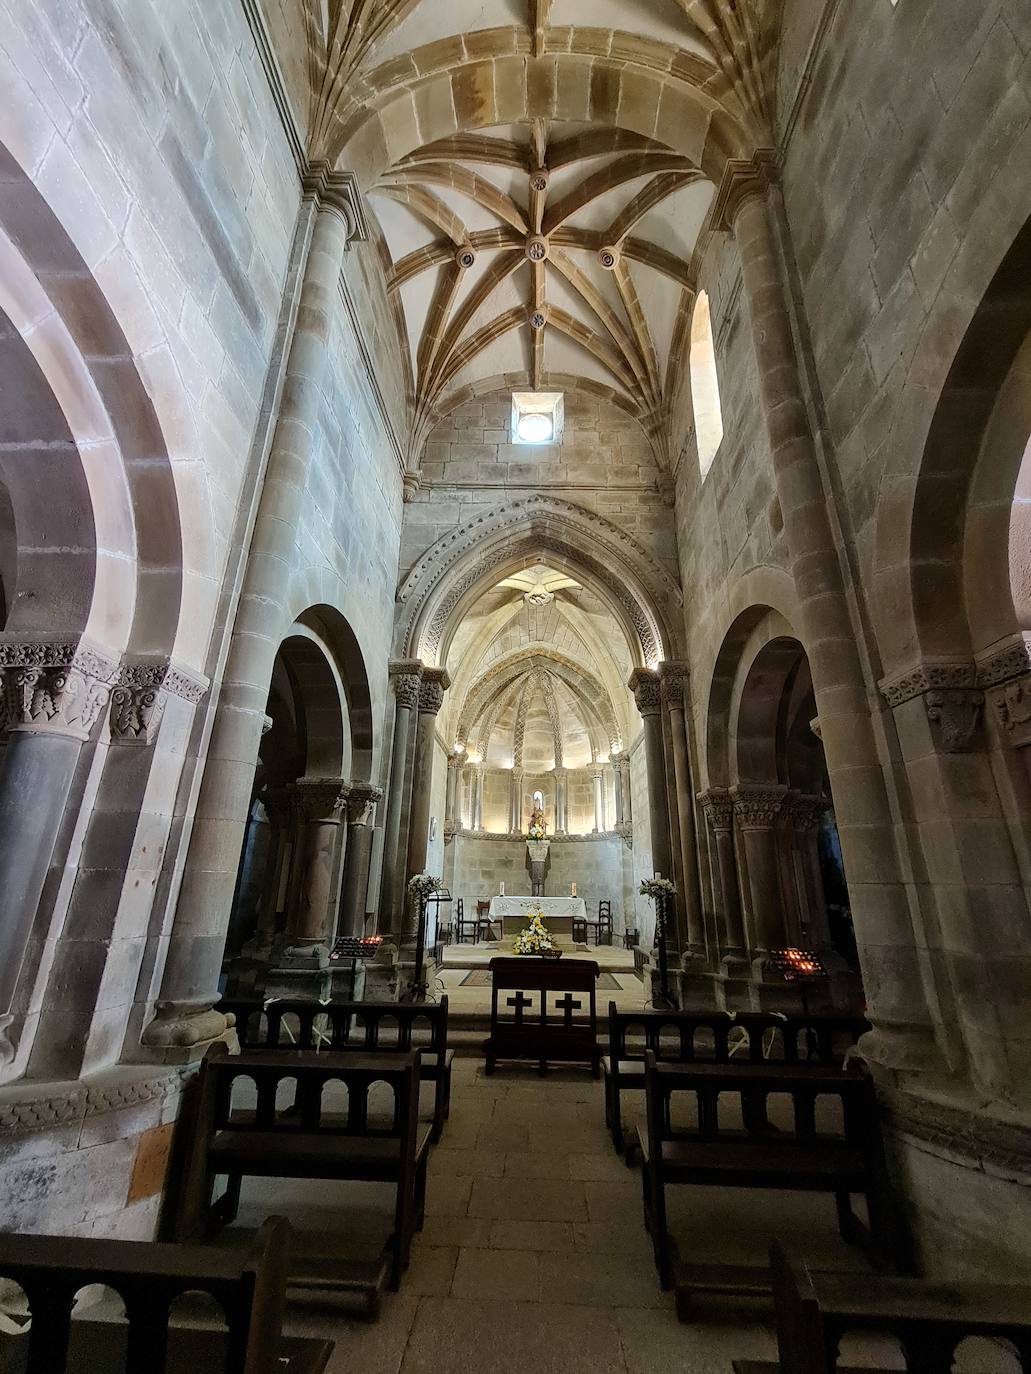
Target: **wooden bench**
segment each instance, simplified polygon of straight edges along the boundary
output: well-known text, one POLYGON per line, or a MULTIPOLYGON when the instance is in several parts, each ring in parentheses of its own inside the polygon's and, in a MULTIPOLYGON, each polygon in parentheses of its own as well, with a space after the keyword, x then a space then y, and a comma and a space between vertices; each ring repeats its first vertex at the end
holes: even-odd
POLYGON ((174 1240, 205 1240, 237 1217, 243 1176, 381 1182, 395 1184, 394 1226, 380 1260, 374 1266, 320 1275, 291 1268, 290 1282, 358 1291, 375 1307, 384 1278, 396 1289, 408 1264, 412 1234, 422 1226, 431 1128, 418 1121, 419 1064, 417 1054, 306 1053, 266 1051, 230 1056, 222 1044, 208 1050, 199 1073, 182 1181, 174 1214, 174 1240), (391 1111, 383 1116, 370 1109, 370 1089, 382 1084, 391 1097, 391 1111), (234 1104, 234 1084, 250 1079, 256 1092, 253 1107, 234 1104), (339 1083, 347 1092, 347 1106, 343 1114, 325 1101, 327 1085, 339 1083), (281 1084, 295 1084, 292 1102, 277 1107, 281 1084), (214 1199, 215 1180, 220 1174, 228 1178, 224 1194, 214 1199))
POLYGON ((957 1345, 970 1335, 1008 1341, 1013 1345, 1025 1371, 1031 1368, 1031 1287, 996 1283, 929 1281, 890 1277, 813 1272, 803 1263, 793 1263, 776 1243, 770 1253, 777 1332, 779 1362, 735 1361, 732 1368, 740 1374, 845 1374, 838 1362, 839 1346, 844 1335, 866 1331, 894 1334, 902 1346, 907 1368, 915 1374, 950 1374, 957 1345))
POLYGON ((228 1374, 322 1374, 333 1350, 332 1342, 282 1337, 289 1228, 282 1218, 269 1218, 260 1229, 250 1251, 221 1251, 202 1246, 15 1234, 0 1235, 0 1277, 20 1284, 28 1301, 32 1323, 24 1335, 0 1335, 0 1367, 15 1374, 118 1374, 126 1370, 148 1374, 197 1374, 198 1370, 219 1369, 228 1374), (171 1325, 171 1307, 184 1293, 209 1294, 221 1307, 226 1329, 171 1325), (125 1304, 125 1322, 72 1314, 76 1293, 92 1284, 113 1288, 125 1304))
POLYGON ((685 1316, 693 1292, 752 1293, 770 1292, 769 1271, 733 1265, 680 1264, 666 1225, 666 1184, 826 1192, 834 1193, 840 1233, 851 1242, 867 1241, 877 1262, 886 1266, 907 1267, 908 1253, 888 1187, 873 1084, 868 1074, 824 1067, 802 1068, 794 1064, 731 1065, 712 1062, 689 1065, 662 1063, 648 1050, 645 1065, 646 1127, 639 1130, 645 1223, 651 1233, 656 1264, 663 1289, 676 1285, 678 1309, 685 1316), (768 1125, 766 1106, 770 1093, 790 1096, 793 1118, 792 1129, 776 1130, 768 1125), (816 1103, 824 1095, 840 1100, 842 1127, 837 1133, 816 1128, 816 1103), (693 1125, 675 1132, 670 1126, 672 1094, 685 1094, 694 1099, 693 1125), (852 1213, 851 1195, 865 1194, 871 1232, 852 1213), (721 1098, 735 1099, 737 1124, 729 1128, 720 1122, 721 1098))
POLYGON ((421 1079, 434 1083, 433 1140, 438 1142, 449 1114, 454 1051, 448 1049, 448 999, 444 995, 438 1003, 356 1002, 334 1001, 322 1003, 307 999, 277 999, 270 1001, 223 1001, 218 1005, 221 1011, 234 1013, 240 1048, 247 1052, 269 1049, 306 1051, 415 1052, 419 1055, 421 1079))
POLYGON ((805 1066, 840 1067, 846 1052, 870 1026, 863 1018, 811 1015, 784 1016, 770 1013, 700 1014, 660 1011, 617 1011, 615 1002, 608 1003, 608 1053, 602 1060, 605 1088, 605 1119, 618 1154, 626 1152, 620 1093, 645 1090, 644 1058, 649 1050, 662 1062, 691 1063, 702 1061, 752 1065, 772 1062, 805 1066))
POLYGON ((491 958, 492 998, 490 1038, 485 1042, 486 1073, 493 1073, 497 1059, 528 1059, 536 1062, 542 1074, 550 1061, 590 1063, 594 1076, 598 1077, 601 1054, 597 1041, 596 989, 599 967, 595 961, 521 956, 491 958), (582 999, 574 998, 573 993, 582 993, 582 999))

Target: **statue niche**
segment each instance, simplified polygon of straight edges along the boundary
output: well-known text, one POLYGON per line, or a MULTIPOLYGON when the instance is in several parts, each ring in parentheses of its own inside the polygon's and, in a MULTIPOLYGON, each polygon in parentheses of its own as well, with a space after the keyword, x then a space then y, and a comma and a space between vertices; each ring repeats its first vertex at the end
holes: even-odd
POLYGON ((528 865, 531 882, 531 895, 535 897, 545 897, 545 879, 549 856, 550 840, 547 835, 547 827, 544 814, 544 794, 538 790, 533 793, 533 807, 527 834, 528 865))

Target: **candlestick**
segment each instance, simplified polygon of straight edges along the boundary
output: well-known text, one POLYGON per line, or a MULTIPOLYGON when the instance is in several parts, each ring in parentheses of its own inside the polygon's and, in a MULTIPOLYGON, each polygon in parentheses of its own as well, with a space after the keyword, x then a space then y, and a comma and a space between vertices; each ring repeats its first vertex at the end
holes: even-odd
POLYGON ((505 883, 502 881, 499 888, 499 895, 503 897, 505 894, 505 883))
POLYGON ((571 896, 576 898, 577 892, 577 886, 574 881, 571 885, 571 896))

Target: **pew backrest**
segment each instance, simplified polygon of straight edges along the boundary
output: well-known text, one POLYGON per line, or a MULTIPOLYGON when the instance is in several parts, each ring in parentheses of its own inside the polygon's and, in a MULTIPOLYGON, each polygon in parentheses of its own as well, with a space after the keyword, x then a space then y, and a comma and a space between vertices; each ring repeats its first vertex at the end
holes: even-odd
POLYGON ((279 1368, 279 1346, 285 1297, 289 1228, 284 1219, 272 1217, 258 1231, 250 1251, 216 1250, 200 1246, 85 1238, 0 1234, 0 1277, 16 1282, 24 1290, 32 1318, 27 1337, 27 1374, 55 1374, 66 1367, 76 1293, 91 1285, 102 1284, 114 1290, 124 1302, 127 1324, 126 1368, 160 1374, 165 1369, 170 1308, 183 1293, 208 1293, 222 1309, 226 1326, 226 1374, 271 1374, 279 1368))
POLYGON ((698 1060, 757 1063, 772 1061, 786 1064, 839 1066, 847 1049, 870 1027, 862 1018, 815 1015, 779 1015, 775 1013, 722 1013, 700 1014, 664 1011, 618 1011, 615 1002, 609 1002, 609 1052, 611 1064, 641 1062, 649 1050, 660 1060, 689 1063, 698 1060))

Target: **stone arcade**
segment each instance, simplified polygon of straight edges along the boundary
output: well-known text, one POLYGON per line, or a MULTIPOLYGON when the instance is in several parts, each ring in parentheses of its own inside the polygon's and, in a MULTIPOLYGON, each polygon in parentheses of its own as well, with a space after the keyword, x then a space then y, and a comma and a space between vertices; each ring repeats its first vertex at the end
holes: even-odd
POLYGON ((340 936, 381 937, 360 975, 367 998, 404 998, 420 959, 415 874, 438 876, 454 901, 430 908, 424 951, 434 994, 449 993, 459 1049, 452 1134, 435 1156, 415 1286, 390 1309, 388 1353, 340 1318, 341 1368, 402 1371, 477 1366, 484 1299, 503 1301, 515 1340, 550 1340, 572 1369, 711 1368, 749 1351, 729 1330, 701 1350, 639 1281, 615 1234, 639 1216, 639 1185, 599 1162, 590 1085, 484 1086, 472 1055, 489 994, 490 931, 455 932, 501 893, 609 904, 612 944, 589 944, 621 1009, 643 1008, 659 977, 654 904, 639 887, 657 873, 675 883, 665 940, 673 998, 691 1012, 799 1011, 780 951, 810 950, 827 974, 808 994, 819 1008, 869 1017, 857 1054, 874 1079, 890 1164, 927 1274, 1031 1277, 1031 5, 1019 0, 0 0, 0 1194, 6 1231, 153 1238, 179 1109, 209 1046, 238 1040, 222 996, 345 996, 354 970, 329 956, 340 936), (537 1186, 516 1206, 505 1186, 522 1158, 537 1186), (547 855, 526 853, 535 801, 547 823, 547 855))

